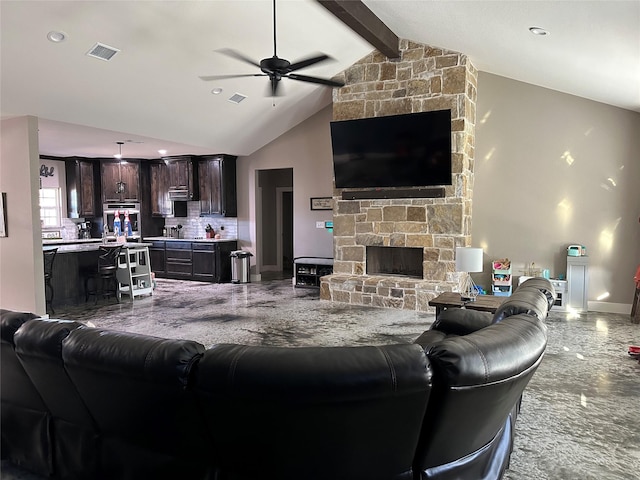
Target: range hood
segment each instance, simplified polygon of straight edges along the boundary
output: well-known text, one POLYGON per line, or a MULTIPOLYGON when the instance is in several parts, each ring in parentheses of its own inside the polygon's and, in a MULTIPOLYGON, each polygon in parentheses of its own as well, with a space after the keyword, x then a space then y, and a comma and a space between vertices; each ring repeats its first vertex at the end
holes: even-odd
POLYGON ((191 199, 189 194, 189 190, 187 189, 182 189, 170 188, 168 192, 169 198, 172 201, 187 201, 191 199))

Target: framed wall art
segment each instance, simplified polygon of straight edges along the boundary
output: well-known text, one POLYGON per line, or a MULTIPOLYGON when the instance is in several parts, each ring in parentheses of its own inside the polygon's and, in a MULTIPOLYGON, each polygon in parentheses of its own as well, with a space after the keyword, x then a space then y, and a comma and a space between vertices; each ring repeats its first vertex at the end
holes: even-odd
POLYGON ((333 210, 333 197, 310 197, 310 210, 333 210))

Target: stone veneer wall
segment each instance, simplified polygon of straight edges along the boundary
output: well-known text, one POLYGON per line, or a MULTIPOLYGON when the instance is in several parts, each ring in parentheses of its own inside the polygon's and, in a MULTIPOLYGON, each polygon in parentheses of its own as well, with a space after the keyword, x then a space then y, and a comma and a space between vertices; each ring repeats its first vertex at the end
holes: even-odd
POLYGON ((477 81, 477 71, 465 55, 401 39, 400 43, 401 59, 390 60, 376 50, 344 72, 345 87, 333 91, 333 117, 335 121, 450 109, 452 117, 452 157, 453 185, 445 187, 445 198, 417 198, 362 200, 342 200, 342 189, 334 189, 333 233, 334 237, 334 274, 322 278, 320 294, 322 299, 348 303, 427 311, 432 311, 427 302, 442 292, 454 290, 460 277, 455 271, 455 246, 470 246, 477 81), (367 245, 423 247, 423 280, 402 277, 366 275, 366 249, 367 245))

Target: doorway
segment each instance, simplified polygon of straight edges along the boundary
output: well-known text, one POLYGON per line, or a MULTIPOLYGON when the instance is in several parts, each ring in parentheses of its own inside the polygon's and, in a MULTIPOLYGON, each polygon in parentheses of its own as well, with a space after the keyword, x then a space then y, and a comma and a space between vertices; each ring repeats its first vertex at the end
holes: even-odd
POLYGON ((256 199, 257 205, 256 212, 258 216, 257 223, 258 234, 257 239, 258 264, 263 278, 266 271, 269 278, 280 275, 285 276, 292 276, 293 268, 293 172, 292 168, 281 169, 257 170, 256 199))

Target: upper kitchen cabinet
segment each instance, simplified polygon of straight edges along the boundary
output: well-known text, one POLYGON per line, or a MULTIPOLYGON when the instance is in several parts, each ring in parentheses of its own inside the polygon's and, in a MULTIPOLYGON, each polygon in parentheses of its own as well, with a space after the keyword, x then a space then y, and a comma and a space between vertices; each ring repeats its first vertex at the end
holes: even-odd
POLYGON ((189 156, 182 156, 180 157, 169 157, 165 159, 168 170, 168 192, 171 200, 191 201, 198 199, 198 183, 197 179, 198 173, 197 167, 194 167, 194 159, 189 156))
POLYGON ((68 218, 78 218, 82 217, 91 218, 101 215, 101 209, 99 195, 96 187, 100 182, 100 173, 99 166, 96 162, 88 160, 72 159, 66 159, 65 163, 67 196, 68 218))
POLYGON ((157 216, 164 217, 173 215, 173 204, 169 198, 169 166, 163 161, 154 162, 149 165, 150 171, 150 196, 151 216, 157 216))
POLYGON ((101 165, 102 179, 102 193, 103 203, 122 202, 140 202, 139 181, 139 164, 135 162, 102 161, 101 165))
POLYGON ((236 168, 236 157, 227 155, 217 155, 215 156, 203 156, 198 163, 198 170, 200 194, 200 206, 201 216, 214 215, 222 215, 228 217, 237 217, 236 168))

